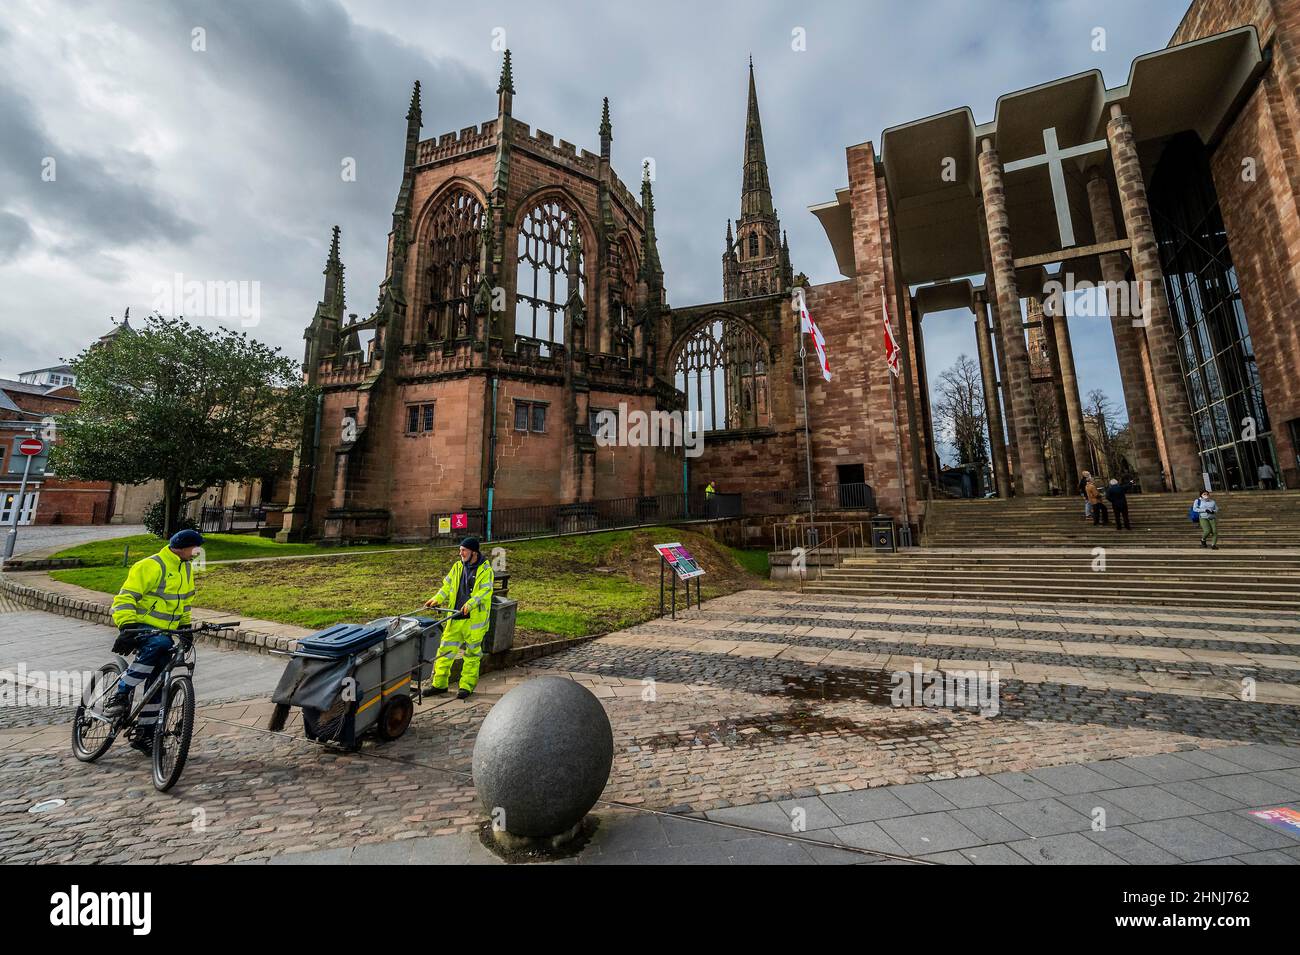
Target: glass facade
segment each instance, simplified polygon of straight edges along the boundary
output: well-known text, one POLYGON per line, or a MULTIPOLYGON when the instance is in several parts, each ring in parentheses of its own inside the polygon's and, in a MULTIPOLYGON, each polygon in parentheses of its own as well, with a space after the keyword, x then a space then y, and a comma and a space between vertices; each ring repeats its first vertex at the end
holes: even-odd
POLYGON ((1208 152, 1194 133, 1182 133, 1167 142, 1152 176, 1149 198, 1170 306, 1178 338, 1178 349, 1205 473, 1216 490, 1260 487, 1259 468, 1264 462, 1277 471, 1275 450, 1252 345, 1210 168, 1208 152))

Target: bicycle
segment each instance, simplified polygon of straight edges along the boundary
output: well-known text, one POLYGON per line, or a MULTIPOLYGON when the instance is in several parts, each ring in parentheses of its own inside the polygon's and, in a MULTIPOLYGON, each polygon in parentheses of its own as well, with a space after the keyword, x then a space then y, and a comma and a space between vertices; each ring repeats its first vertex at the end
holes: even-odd
POLYGON ((128 713, 116 720, 103 713, 128 665, 127 659, 119 655, 96 671, 83 693, 72 724, 72 744, 74 756, 81 762, 94 762, 104 755, 120 733, 125 732, 129 741, 144 733, 137 723, 141 710, 161 692, 161 703, 154 726, 151 758, 153 783, 158 792, 166 792, 178 781, 188 756, 194 724, 195 700, 192 680, 196 658, 194 636, 200 633, 214 633, 234 629, 240 625, 236 622, 183 627, 173 631, 143 631, 141 637, 158 632, 174 637, 171 651, 139 694, 128 713))

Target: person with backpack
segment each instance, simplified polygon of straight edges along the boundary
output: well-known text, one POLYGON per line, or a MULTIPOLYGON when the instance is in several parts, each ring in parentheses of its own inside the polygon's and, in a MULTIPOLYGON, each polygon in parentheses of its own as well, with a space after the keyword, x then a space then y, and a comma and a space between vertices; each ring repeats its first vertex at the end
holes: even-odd
POLYGON ((1212 549, 1217 549, 1218 544, 1217 521, 1217 503, 1213 498, 1210 491, 1206 490, 1193 502, 1189 515, 1189 519, 1196 521, 1199 525, 1201 533, 1201 546, 1206 547, 1208 541, 1208 546, 1212 549))

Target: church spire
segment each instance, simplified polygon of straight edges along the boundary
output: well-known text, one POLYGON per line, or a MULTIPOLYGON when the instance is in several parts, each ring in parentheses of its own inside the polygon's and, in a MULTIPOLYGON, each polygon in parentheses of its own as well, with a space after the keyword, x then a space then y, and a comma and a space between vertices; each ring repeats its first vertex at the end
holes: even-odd
POLYGON ((662 283, 662 269, 657 248, 654 220, 654 200, 652 191, 649 160, 643 163, 643 176, 641 190, 641 201, 645 216, 641 263, 641 276, 654 286, 662 283))
POLYGON ((599 131, 601 154, 602 159, 608 161, 610 157, 612 137, 612 127, 609 106, 609 100, 606 96, 603 100, 602 115, 599 131))
POLYGON ((332 232, 332 239, 325 269, 323 273, 325 277, 324 293, 322 299, 324 305, 337 307, 340 318, 345 304, 344 281, 344 267, 341 261, 340 250, 340 226, 334 225, 332 232))
POLYGON ((749 80, 744 159, 742 202, 742 216, 755 215, 772 215, 773 209, 756 89, 754 70, 751 55, 749 67, 749 80))
POLYGON ((512 106, 512 98, 515 92, 512 69, 510 49, 505 49, 497 92, 499 99, 499 113, 503 115, 510 115, 512 106))

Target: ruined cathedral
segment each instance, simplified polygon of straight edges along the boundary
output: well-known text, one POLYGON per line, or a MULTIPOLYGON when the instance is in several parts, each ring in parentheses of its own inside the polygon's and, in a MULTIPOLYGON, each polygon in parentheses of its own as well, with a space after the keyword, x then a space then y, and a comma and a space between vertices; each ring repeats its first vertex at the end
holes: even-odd
POLYGON ((1080 471, 1099 468, 1082 410, 1074 338, 1113 345, 1126 414, 1129 452, 1118 472, 1149 493, 1300 486, 1300 335, 1297 331, 1300 181, 1300 6, 1287 0, 1194 0, 1167 46, 1136 57, 1122 86, 1092 70, 897 125, 843 150, 847 184, 810 209, 824 230, 842 278, 815 286, 795 272, 773 200, 752 62, 749 70, 738 217, 725 225, 719 302, 670 305, 656 241, 654 195, 648 174, 634 194, 610 167, 613 126, 607 101, 599 125, 599 153, 583 150, 514 118, 510 54, 502 64, 496 116, 477 126, 423 140, 418 83, 407 114, 404 160, 377 309, 363 320, 347 314, 337 233, 325 269, 324 295, 306 332, 305 374, 321 395, 303 430, 282 534, 339 539, 429 537, 435 515, 543 505, 572 510, 576 524, 606 502, 630 500, 650 516, 666 494, 697 493, 709 482, 752 499, 813 486, 814 498, 865 504, 915 525, 945 488, 930 402, 922 322, 972 322, 987 429, 986 483, 998 496, 1074 494, 1080 471), (662 446, 603 446, 592 428, 602 410, 694 414, 704 431, 702 455, 662 446), (798 284, 827 344, 833 377, 803 376, 792 290, 798 284), (1082 313, 1054 290, 1085 285, 1106 289, 1107 307, 1082 313))
POLYGON ((513 118, 514 72, 507 51, 500 76, 496 117, 477 126, 423 140, 419 83, 415 84, 406 118, 405 157, 377 308, 365 319, 347 314, 338 228, 327 258, 323 295, 306 333, 304 373, 321 397, 302 434, 282 536, 342 540, 428 537, 436 516, 537 505, 572 505, 576 513, 593 502, 700 491, 711 477, 731 488, 785 485, 796 424, 788 395, 795 330, 787 296, 794 278, 770 190, 752 62, 750 68, 740 216, 727 226, 722 264, 723 302, 677 309, 668 304, 655 234, 653 186, 647 169, 634 193, 610 166, 613 127, 607 99, 601 113, 597 154, 513 118), (679 446, 598 446, 596 416, 618 410, 688 414, 707 432, 705 457, 689 461, 679 446))

